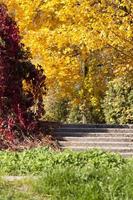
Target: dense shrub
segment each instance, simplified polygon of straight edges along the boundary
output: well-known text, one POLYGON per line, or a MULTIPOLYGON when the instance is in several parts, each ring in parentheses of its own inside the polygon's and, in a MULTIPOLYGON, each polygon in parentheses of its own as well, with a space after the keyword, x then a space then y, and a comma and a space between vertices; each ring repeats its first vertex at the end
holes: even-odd
POLYGON ((109 83, 105 98, 103 108, 104 106, 104 110, 105 118, 107 123, 116 124, 120 124, 133 123, 133 87, 132 82, 127 81, 124 79, 115 79, 109 83))
POLYGON ((24 50, 24 46, 21 43, 21 39, 19 35, 19 30, 15 22, 8 14, 6 7, 2 4, 0 4, 0 64, 0 137, 0 144, 2 140, 7 140, 12 141, 16 135, 16 132, 19 128, 19 134, 21 129, 23 133, 27 132, 34 131, 37 121, 43 112, 42 94, 44 93, 45 89, 44 81, 46 77, 43 75, 41 67, 35 68, 35 66, 31 64, 29 56, 29 52, 24 50), (30 85, 30 89, 25 91, 23 85, 23 81, 28 85, 30 85), (36 103, 37 102, 36 106, 37 108, 35 113, 32 112, 30 108, 36 103))
MULTIPOLYGON (((60 121, 64 123, 77 123, 75 124, 82 123, 83 121, 83 105, 78 104, 78 105, 72 103, 70 100, 66 99, 56 99, 55 101, 54 97, 51 102, 50 99, 46 97, 45 100, 45 109, 46 113, 45 115, 45 119, 50 120, 56 121, 60 121)), ((84 115, 86 119, 86 123, 104 123, 104 117, 102 109, 99 104, 99 108, 92 106, 88 103, 86 103, 84 111, 84 115)))

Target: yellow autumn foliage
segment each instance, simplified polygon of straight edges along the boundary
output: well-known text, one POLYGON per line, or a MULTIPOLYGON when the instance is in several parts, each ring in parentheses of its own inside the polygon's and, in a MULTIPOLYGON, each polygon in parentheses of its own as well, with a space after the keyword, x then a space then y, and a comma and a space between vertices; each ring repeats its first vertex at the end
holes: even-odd
POLYGON ((23 38, 22 40, 26 47, 30 48, 33 57, 32 61, 36 64, 42 65, 47 78, 47 87, 54 90, 60 97, 80 98, 80 96, 84 96, 80 90, 84 89, 86 92, 86 98, 89 98, 95 106, 100 104, 100 95, 102 95, 106 89, 106 84, 111 77, 124 76, 132 78, 133 76, 133 2, 129 0, 50 0, 0 0, 0 2, 4 1, 8 8, 10 13, 17 21, 23 38), (83 75, 82 70, 82 64, 86 65, 88 71, 85 78, 83 75))

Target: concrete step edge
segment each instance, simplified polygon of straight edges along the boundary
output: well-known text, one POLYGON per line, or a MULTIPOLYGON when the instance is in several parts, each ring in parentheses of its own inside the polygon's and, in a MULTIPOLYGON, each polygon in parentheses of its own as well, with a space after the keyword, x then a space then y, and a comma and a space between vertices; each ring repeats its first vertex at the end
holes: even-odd
POLYGON ((100 140, 104 141, 105 140, 110 140, 108 141, 113 140, 118 140, 116 141, 120 140, 118 141, 129 140, 133 140, 133 137, 118 137, 114 136, 110 137, 102 137, 96 136, 98 137, 91 137, 93 136, 89 137, 90 136, 82 137, 74 137, 66 136, 62 137, 64 136, 60 136, 55 138, 58 140, 65 141, 80 141, 78 140, 82 141, 86 140, 84 141, 88 140, 91 141, 95 140, 93 141, 98 140, 99 141, 100 140))
POLYGON ((133 152, 120 152, 120 155, 124 157, 133 157, 133 152))
POLYGON ((70 144, 68 143, 75 144, 84 144, 82 145, 87 144, 96 144, 94 145, 99 144, 108 144, 106 145, 111 144, 113 145, 114 144, 128 145, 130 144, 133 145, 133 142, 109 142, 111 141, 107 142, 109 141, 105 142, 99 141, 98 142, 84 141, 75 141, 77 142, 73 141, 59 141, 59 143, 64 144, 70 144))
POLYGON ((54 133, 54 136, 57 137, 71 137, 69 136, 74 137, 98 137, 98 136, 102 137, 100 136, 105 137, 124 137, 128 136, 133 137, 133 133, 106 133, 98 132, 100 133, 95 133, 89 132, 91 133, 87 132, 86 133, 80 132, 73 133, 71 132, 62 132, 64 133, 60 132, 56 133, 58 132, 54 133))
POLYGON ((99 129, 86 128, 78 129, 80 128, 75 129, 77 128, 69 129, 65 129, 61 128, 63 129, 59 128, 61 129, 57 129, 56 128, 55 133, 62 132, 73 132, 71 133, 80 132, 95 132, 93 133, 98 132, 109 133, 110 132, 115 133, 119 132, 124 133, 122 132, 126 133, 124 132, 129 133, 133 133, 133 129, 101 129, 103 128, 99 129))
POLYGON ((111 147, 103 146, 102 148, 100 147, 87 147, 87 148, 83 146, 69 146, 65 147, 62 147, 62 149, 67 149, 76 150, 80 150, 84 151, 82 150, 87 151, 85 150, 99 149, 107 151, 113 151, 116 152, 114 151, 120 152, 124 151, 125 152, 133 152, 133 148, 126 147, 122 148, 124 147, 111 147))
POLYGON ((85 127, 100 128, 133 128, 133 124, 125 124, 121 125, 115 124, 61 124, 61 127, 85 127))
POLYGON ((133 128, 124 127, 122 128, 110 128, 112 127, 106 128, 107 127, 103 128, 105 127, 98 128, 100 127, 62 127, 62 126, 58 128, 55 129, 62 129, 60 130, 65 129, 72 129, 70 130, 81 129, 82 130, 87 129, 98 130, 96 129, 105 130, 103 129, 108 130, 128 130, 133 129, 133 128))

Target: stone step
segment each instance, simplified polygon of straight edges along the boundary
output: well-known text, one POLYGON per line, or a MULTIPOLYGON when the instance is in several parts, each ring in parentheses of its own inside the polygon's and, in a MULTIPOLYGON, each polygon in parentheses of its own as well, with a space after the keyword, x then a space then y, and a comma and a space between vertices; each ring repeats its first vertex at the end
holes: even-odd
POLYGON ((97 133, 133 133, 133 129, 123 128, 124 129, 114 128, 86 128, 82 127, 84 128, 58 128, 56 131, 55 129, 55 133, 62 132, 60 133, 66 132, 70 132, 74 133, 81 132, 85 132, 92 133, 90 132, 97 133))
POLYGON ((61 127, 56 129, 54 134, 60 145, 62 149, 70 149, 76 151, 83 151, 93 149, 102 149, 106 151, 112 151, 110 152, 120 153, 126 157, 132 156, 133 154, 133 125, 116 125, 96 124, 84 124, 86 125, 80 124, 63 124, 60 126, 61 127))
POLYGON ((129 133, 124 132, 126 133, 116 132, 117 133, 108 132, 110 133, 98 132, 100 133, 96 132, 56 132, 55 131, 54 136, 58 138, 59 137, 84 137, 82 138, 87 137, 133 137, 133 132, 129 133))
POLYGON ((98 148, 91 146, 86 148, 85 146, 68 146, 66 147, 62 147, 63 150, 68 149, 75 151, 83 151, 95 149, 99 149, 110 152, 119 153, 130 153, 128 152, 133 153, 133 148, 127 147, 106 147, 108 146, 96 147, 98 148))
POLYGON ((106 142, 110 141, 115 142, 115 141, 120 142, 133 142, 133 137, 114 137, 116 136, 108 137, 99 137, 101 136, 95 137, 88 137, 90 136, 84 137, 67 137, 65 136, 63 137, 60 136, 55 138, 59 141, 68 141, 75 142, 79 141, 82 142, 86 141, 87 143, 87 141, 94 142, 98 142, 96 141, 102 142, 106 142))
POLYGON ((128 157, 126 158, 130 157, 133 157, 133 152, 120 152, 120 156, 121 155, 124 157, 128 157))
POLYGON ((81 141, 75 141, 77 142, 73 141, 74 142, 70 141, 61 141, 58 143, 62 146, 60 147, 70 147, 77 146, 75 147, 82 146, 83 146, 87 148, 88 147, 98 148, 101 147, 107 147, 105 146, 110 147, 122 147, 124 148, 129 147, 133 149, 133 143, 131 142, 97 142, 81 141))
POLYGON ((116 124, 62 124, 61 127, 64 128, 84 128, 82 127, 87 128, 133 128, 133 124, 118 125, 116 124))

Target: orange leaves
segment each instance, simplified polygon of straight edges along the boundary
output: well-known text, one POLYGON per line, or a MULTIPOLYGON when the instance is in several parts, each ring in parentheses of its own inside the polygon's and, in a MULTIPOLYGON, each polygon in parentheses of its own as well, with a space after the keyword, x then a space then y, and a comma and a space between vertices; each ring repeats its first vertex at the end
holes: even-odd
MULTIPOLYGON (((110 72, 116 76, 123 75, 128 71, 132 71, 133 45, 132 39, 133 35, 133 28, 132 24, 133 14, 133 3, 129 0, 125 0, 121 1, 117 0, 105 0, 99 1, 89 0, 54 0, 48 1, 34 0, 11 0, 9 1, 5 0, 12 14, 15 9, 15 16, 19 23, 20 28, 23 33, 23 41, 27 47, 29 47, 32 53, 34 63, 42 65, 47 77, 47 81, 48 87, 52 89, 55 87, 55 91, 60 95, 73 96, 77 90, 78 86, 82 84, 83 78, 81 72, 81 65, 82 61, 85 62, 90 70, 86 78, 87 90, 93 92, 97 93, 97 96, 104 92, 108 76, 111 77, 110 72), (90 64, 88 61, 92 52, 98 52, 103 56, 102 62, 105 69, 98 72, 99 68, 95 67, 95 62, 90 64), (106 51, 107 48, 111 50, 106 51), (105 48, 106 54, 104 51, 105 48), (92 66, 93 70, 91 71, 92 66)), ((101 62, 99 58, 97 62, 101 62)))

